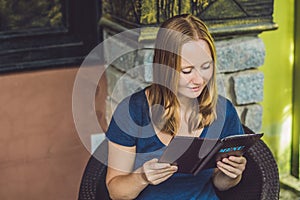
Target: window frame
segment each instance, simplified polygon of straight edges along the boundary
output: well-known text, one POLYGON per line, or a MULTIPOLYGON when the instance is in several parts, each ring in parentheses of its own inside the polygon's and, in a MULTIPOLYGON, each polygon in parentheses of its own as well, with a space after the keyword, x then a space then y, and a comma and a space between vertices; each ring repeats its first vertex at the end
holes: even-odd
POLYGON ((14 31, 0 32, 0 73, 31 70, 49 68, 54 68, 80 65, 84 58, 100 40, 100 32, 98 29, 98 21, 100 17, 101 9, 99 0, 91 0, 87 1, 83 0, 62 0, 62 10, 65 27, 43 28, 27 29, 14 31))
POLYGON ((300 131, 300 124, 299 126, 300 112, 299 110, 300 106, 300 96, 298 92, 300 87, 300 83, 299 79, 300 75, 300 58, 299 54, 300 50, 300 38, 298 34, 300 30, 300 19, 299 21, 300 13, 296 11, 300 8, 300 3, 299 1, 295 1, 294 5, 294 16, 295 14, 294 21, 294 55, 293 86, 293 109, 292 134, 291 157, 291 175, 298 179, 299 181, 300 175, 300 131))

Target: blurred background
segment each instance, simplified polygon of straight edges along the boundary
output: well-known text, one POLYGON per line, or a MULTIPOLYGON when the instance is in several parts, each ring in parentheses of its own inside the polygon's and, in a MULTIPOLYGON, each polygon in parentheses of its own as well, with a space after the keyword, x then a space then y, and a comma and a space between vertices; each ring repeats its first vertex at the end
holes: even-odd
POLYGON ((264 109, 263 116, 262 131, 269 134, 264 139, 272 150, 277 160, 279 167, 282 188, 295 188, 299 198, 299 114, 300 110, 299 105, 300 101, 299 96, 299 81, 299 46, 299 33, 300 17, 299 12, 295 12, 299 9, 300 4, 299 0, 283 2, 274 0, 274 21, 279 25, 277 31, 265 32, 260 35, 265 44, 266 50, 266 56, 264 65, 261 68, 265 75, 264 96, 262 103, 264 109))

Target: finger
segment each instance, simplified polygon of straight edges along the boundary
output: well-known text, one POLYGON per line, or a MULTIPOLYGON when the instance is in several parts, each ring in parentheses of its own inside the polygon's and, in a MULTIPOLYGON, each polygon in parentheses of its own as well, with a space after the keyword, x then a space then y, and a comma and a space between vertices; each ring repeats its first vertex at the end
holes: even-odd
POLYGON ((223 162, 219 161, 218 163, 217 161, 217 165, 218 169, 220 167, 230 173, 236 174, 238 175, 242 173, 242 170, 238 168, 236 168, 223 162))
POLYGON ((159 174, 166 173, 164 172, 169 172, 173 173, 177 171, 178 167, 177 169, 177 166, 170 166, 169 168, 159 169, 149 169, 146 171, 144 172, 149 176, 159 174))
POLYGON ((166 176, 169 174, 174 174, 177 170, 178 169, 177 166, 173 166, 167 169, 155 170, 148 170, 145 174, 145 176, 150 183, 151 180, 151 182, 156 179, 160 179, 158 178, 166 176))
POLYGON ((170 178, 173 174, 170 174, 164 177, 161 177, 161 178, 154 181, 153 184, 154 185, 160 184, 161 183, 165 181, 170 178))
POLYGON ((233 167, 238 169, 242 171, 244 171, 246 164, 246 159, 241 158, 243 157, 238 157, 232 156, 231 157, 222 159, 222 162, 233 167))
POLYGON ((150 166, 145 165, 143 170, 145 174, 146 173, 150 173, 153 172, 159 173, 164 171, 167 170, 171 169, 172 171, 172 169, 175 170, 175 168, 170 165, 169 166, 155 165, 148 165, 150 166))
POLYGON ((165 169, 173 167, 168 163, 154 163, 151 165, 152 169, 165 169))
POLYGON ((224 158, 220 161, 222 161, 222 163, 224 163, 228 165, 232 166, 236 168, 239 167, 240 164, 235 162, 236 161, 229 160, 229 158, 224 158))
POLYGON ((168 163, 160 163, 159 164, 158 159, 155 158, 149 161, 144 164, 146 168, 151 169, 162 169, 171 167, 172 166, 168 163))
POLYGON ((238 177, 240 174, 237 174, 233 172, 227 170, 227 169, 220 165, 217 165, 218 169, 222 171, 223 173, 229 177, 234 179, 238 177))
POLYGON ((246 164, 247 161, 245 157, 241 156, 229 156, 228 159, 236 163, 242 164, 246 164))
POLYGON ((164 171, 164 172, 152 174, 146 174, 148 175, 150 180, 155 180, 160 179, 171 174, 174 174, 175 171, 164 171))
POLYGON ((146 176, 150 184, 157 184, 162 182, 166 180, 175 173, 174 169, 173 171, 165 171, 158 174, 147 174, 146 176))

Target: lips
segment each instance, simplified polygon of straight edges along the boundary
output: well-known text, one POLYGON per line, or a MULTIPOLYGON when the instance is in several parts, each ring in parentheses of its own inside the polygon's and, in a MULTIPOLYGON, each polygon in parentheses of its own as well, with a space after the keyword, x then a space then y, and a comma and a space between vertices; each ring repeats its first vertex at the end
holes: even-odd
POLYGON ((201 90, 201 87, 199 86, 195 86, 197 87, 189 87, 189 90, 190 88, 193 92, 197 92, 201 90))

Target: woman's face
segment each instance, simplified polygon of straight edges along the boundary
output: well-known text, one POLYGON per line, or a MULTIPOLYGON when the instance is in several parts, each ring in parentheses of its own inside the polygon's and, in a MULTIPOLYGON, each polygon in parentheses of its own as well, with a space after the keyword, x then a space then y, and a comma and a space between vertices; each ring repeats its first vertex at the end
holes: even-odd
POLYGON ((213 73, 214 67, 212 56, 208 43, 204 40, 200 39, 198 40, 194 40, 183 44, 181 54, 181 68, 178 88, 178 92, 179 98, 183 97, 192 98, 196 98, 199 96, 206 85, 211 78, 213 73))

